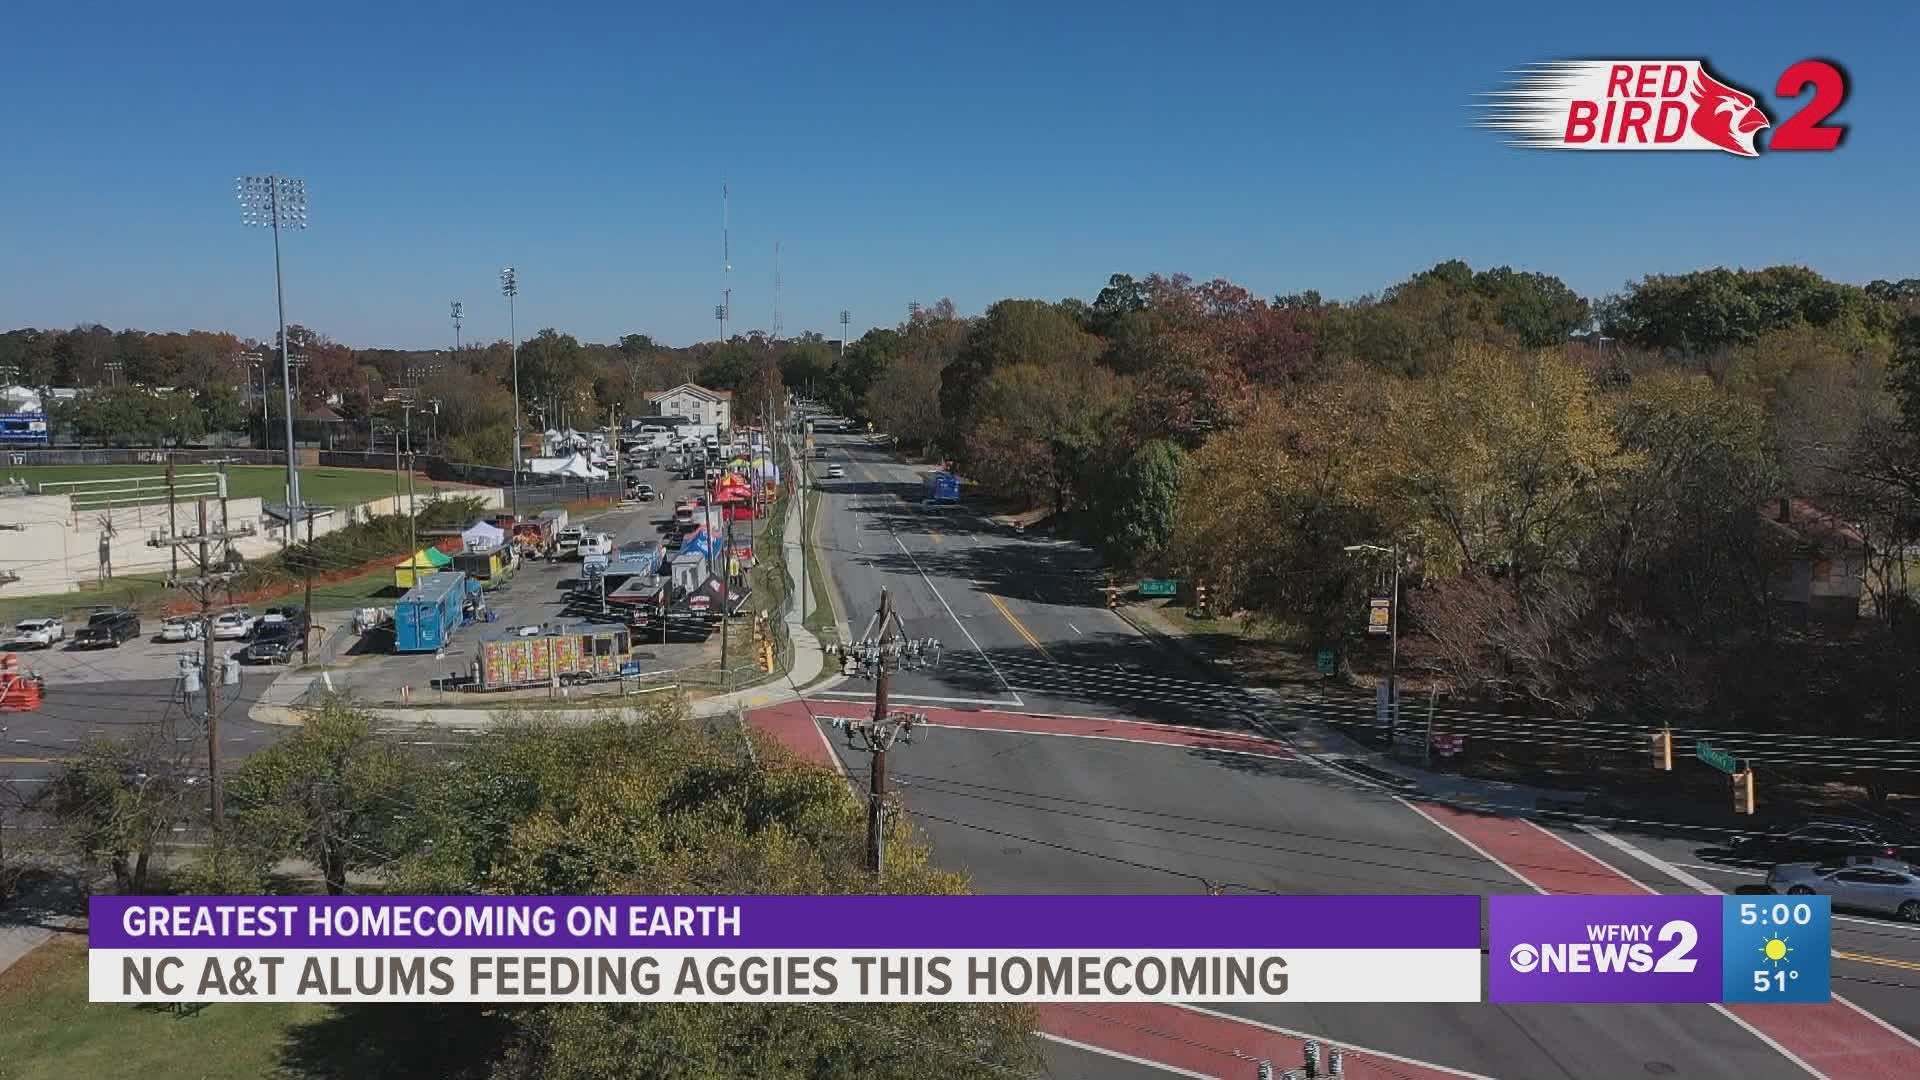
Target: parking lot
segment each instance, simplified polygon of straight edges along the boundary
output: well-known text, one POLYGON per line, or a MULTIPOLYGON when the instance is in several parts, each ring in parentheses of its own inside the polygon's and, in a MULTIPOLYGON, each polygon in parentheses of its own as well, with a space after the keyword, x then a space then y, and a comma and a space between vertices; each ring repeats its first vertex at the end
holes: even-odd
MULTIPOLYGON (((440 680, 466 678, 482 638, 518 627, 574 620, 617 621, 585 610, 568 610, 568 594, 578 581, 582 563, 571 559, 559 561, 524 561, 504 583, 486 593, 486 604, 496 617, 492 623, 478 622, 459 628, 450 646, 438 653, 391 654, 390 636, 376 632, 358 640, 343 626, 329 656, 331 683, 370 703, 453 702, 466 697, 481 703, 499 696, 438 691, 440 680)), ((702 490, 701 482, 674 479, 665 468, 647 470, 640 478, 661 496, 651 502, 573 521, 591 532, 610 533, 616 545, 662 539, 677 499, 702 490)), ((696 627, 676 621, 669 627, 665 644, 659 638, 657 629, 636 634, 634 653, 646 681, 672 681, 673 673, 718 662, 720 638, 715 627, 696 627)), ((735 664, 746 662, 744 658, 729 658, 735 664)))

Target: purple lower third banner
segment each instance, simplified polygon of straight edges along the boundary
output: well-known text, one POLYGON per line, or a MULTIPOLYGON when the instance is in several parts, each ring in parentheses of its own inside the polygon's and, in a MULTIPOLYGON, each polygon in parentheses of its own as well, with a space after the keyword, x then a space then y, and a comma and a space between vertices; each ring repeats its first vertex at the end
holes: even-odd
POLYGON ((1497 1003, 1701 1003, 1722 1000, 1722 898, 1718 896, 1553 896, 1497 895, 1489 898, 1488 1000, 1497 1003))
POLYGON ((1266 896, 1242 897, 1099 896, 691 896, 513 897, 506 896, 200 897, 95 897, 89 900, 91 948, 135 948, 169 945, 200 949, 405 947, 476 948, 539 946, 718 948, 1164 948, 1477 949, 1480 941, 1480 898, 1472 896, 1266 896))

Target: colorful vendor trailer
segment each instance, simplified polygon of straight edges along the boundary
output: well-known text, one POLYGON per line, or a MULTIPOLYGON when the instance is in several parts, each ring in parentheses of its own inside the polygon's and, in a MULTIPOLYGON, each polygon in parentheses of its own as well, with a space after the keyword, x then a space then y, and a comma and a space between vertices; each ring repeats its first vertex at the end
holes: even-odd
POLYGON ((631 635, 626 625, 582 622, 530 628, 511 628, 497 632, 479 642, 472 685, 476 690, 505 690, 579 684, 639 673, 631 654, 631 635))

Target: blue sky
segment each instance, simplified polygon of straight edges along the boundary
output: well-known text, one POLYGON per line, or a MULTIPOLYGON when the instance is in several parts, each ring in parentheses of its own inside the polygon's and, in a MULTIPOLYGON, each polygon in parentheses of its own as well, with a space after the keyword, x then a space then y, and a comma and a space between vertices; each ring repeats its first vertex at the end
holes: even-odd
POLYGON ((782 244, 784 328, 834 333, 839 309, 852 309, 855 330, 898 322, 910 301, 951 297, 967 313, 1003 296, 1091 297, 1114 271, 1226 276, 1264 295, 1313 288, 1340 298, 1375 290, 1446 257, 1551 271, 1592 296, 1646 272, 1798 261, 1845 281, 1920 275, 1915 5, 1686 5, 1141 3, 807 4, 456 4, 120 4, 21 4, 8 12, 0 72, 0 327, 103 324, 272 334, 271 242, 239 224, 232 178, 268 170, 306 178, 313 228, 286 243, 289 316, 351 344, 432 347, 448 341, 447 302, 464 301, 469 339, 506 336, 497 268, 520 268, 519 331, 554 325, 596 341, 638 330, 679 345, 713 335, 721 286, 720 187, 731 184, 734 327, 771 325, 775 240, 782 244), (1854 80, 1847 142, 1833 155, 1588 154, 1515 151, 1468 125, 1468 104, 1512 67, 1540 59, 1604 55, 1706 57, 1727 79, 1759 92, 1776 122, 1795 106, 1770 95, 1779 71, 1809 55, 1842 61, 1854 80))

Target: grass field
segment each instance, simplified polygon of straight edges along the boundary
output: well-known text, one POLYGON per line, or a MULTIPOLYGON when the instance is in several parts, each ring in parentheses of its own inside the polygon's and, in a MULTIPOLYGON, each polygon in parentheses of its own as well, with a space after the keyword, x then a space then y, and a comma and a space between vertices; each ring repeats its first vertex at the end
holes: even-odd
MULTIPOLYGON (((334 506, 355 505, 396 493, 394 472, 383 470, 310 467, 299 470, 303 496, 310 504, 334 506)), ((28 482, 38 491, 41 484, 141 477, 164 478, 164 465, 127 465, 123 466, 0 466, 0 475, 28 482)), ((261 498, 271 503, 285 501, 285 469, 277 466, 229 466, 229 496, 233 498, 261 498)), ((213 466, 177 465, 177 475, 212 472, 213 466)), ((425 497, 436 485, 425 485, 416 478, 415 495, 425 497)), ((164 489, 157 484, 151 502, 164 502, 164 489)), ((54 493, 69 492, 65 487, 55 487, 54 493)), ((446 490, 455 490, 454 486, 442 486, 446 490)))
POLYGON ((66 1080, 73 1077, 124 1078, 190 1077, 243 1080, 284 1074, 283 1051, 294 1028, 326 1019, 332 1007, 315 1004, 213 1004, 194 1016, 181 1016, 150 1006, 87 1002, 87 954, 84 936, 63 936, 33 952, 0 975, 0 1074, 10 1080, 66 1080))

